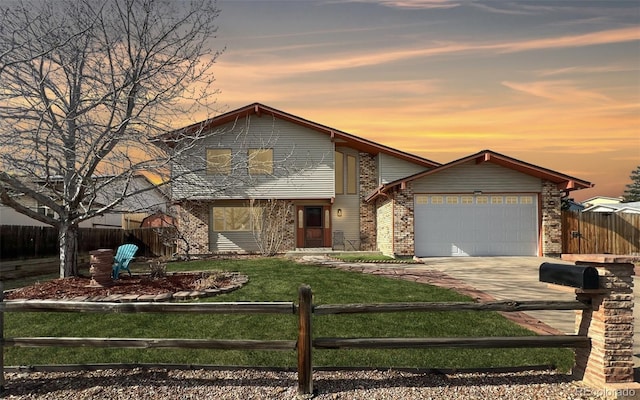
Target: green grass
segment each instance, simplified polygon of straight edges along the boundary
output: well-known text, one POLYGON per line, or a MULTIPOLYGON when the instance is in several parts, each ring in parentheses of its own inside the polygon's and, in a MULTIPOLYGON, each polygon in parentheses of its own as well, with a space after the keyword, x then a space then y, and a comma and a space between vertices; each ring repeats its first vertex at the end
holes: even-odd
MULTIPOLYGON (((314 304, 365 303, 427 301, 470 301, 470 299, 449 290, 422 284, 314 266, 301 265, 284 259, 268 259, 190 262, 169 264, 168 271, 216 269, 239 272, 249 276, 248 284, 234 292, 202 301, 296 301, 299 285, 310 284, 314 294, 314 304)), ((254 339, 269 340, 296 340, 298 318, 294 315, 215 315, 35 313, 6 313, 5 318, 5 337, 47 336, 185 338, 254 339)), ((494 312, 432 312, 428 313, 396 313, 313 316, 313 337, 436 337, 459 336, 525 336, 531 333, 494 312)), ((314 350, 313 364, 317 366, 385 366, 431 368, 475 368, 550 364, 567 371, 573 364, 573 352, 566 349, 442 349, 422 350, 408 349, 404 350, 314 350)), ((159 350, 67 348, 6 348, 5 365, 133 362, 268 366, 296 366, 296 352, 282 351, 159 350)))

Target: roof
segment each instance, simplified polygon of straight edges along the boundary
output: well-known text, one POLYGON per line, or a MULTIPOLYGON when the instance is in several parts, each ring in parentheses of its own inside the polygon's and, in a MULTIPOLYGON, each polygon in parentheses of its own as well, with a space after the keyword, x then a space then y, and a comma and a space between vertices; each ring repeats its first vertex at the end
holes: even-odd
POLYGON ((636 202, 596 204, 585 208, 582 212, 594 212, 617 213, 640 213, 640 201, 636 202))
POLYGON ((597 196, 589 198, 581 202, 583 203, 581 204, 588 205, 602 204, 621 203, 623 199, 624 198, 618 197, 618 198, 602 196, 597 196))
POLYGON ((533 176, 550 181, 557 184, 559 189, 569 191, 594 187, 592 183, 555 171, 541 167, 489 150, 484 150, 479 152, 423 172, 418 173, 380 186, 377 190, 366 198, 366 201, 370 201, 382 194, 398 186, 403 187, 408 182, 441 172, 456 166, 472 161, 478 164, 489 162, 533 176))
POLYGON ((161 136, 160 139, 170 147, 180 136, 198 131, 206 131, 218 126, 243 118, 253 115, 260 117, 265 115, 284 120, 327 135, 338 145, 344 145, 375 155, 379 153, 384 153, 428 168, 432 168, 441 165, 440 163, 412 154, 395 149, 327 126, 310 121, 305 119, 259 103, 254 103, 203 121, 173 131, 161 136))

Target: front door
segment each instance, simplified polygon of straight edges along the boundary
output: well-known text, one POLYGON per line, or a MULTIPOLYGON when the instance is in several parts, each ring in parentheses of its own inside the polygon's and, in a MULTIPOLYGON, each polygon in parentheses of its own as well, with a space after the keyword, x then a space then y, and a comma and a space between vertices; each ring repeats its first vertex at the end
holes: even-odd
POLYGON ((297 247, 310 248, 331 247, 330 224, 330 206, 297 206, 297 227, 297 247))
POLYGON ((324 247, 323 234, 323 228, 322 207, 312 206, 307 206, 304 211, 305 225, 305 231, 304 235, 305 239, 305 248, 319 248, 324 247))

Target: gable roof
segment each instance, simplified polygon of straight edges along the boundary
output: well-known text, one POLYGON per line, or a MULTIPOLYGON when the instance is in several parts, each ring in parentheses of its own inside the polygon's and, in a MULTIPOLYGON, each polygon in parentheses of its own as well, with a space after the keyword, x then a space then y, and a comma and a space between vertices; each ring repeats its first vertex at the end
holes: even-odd
POLYGON ((582 200, 582 204, 589 205, 602 204, 621 203, 623 199, 624 198, 618 197, 618 198, 602 196, 597 196, 589 198, 583 201, 582 200))
POLYGON ((370 201, 382 194, 397 186, 404 187, 407 182, 438 173, 456 166, 462 164, 473 161, 477 164, 489 162, 539 178, 544 179, 557 184, 558 188, 562 190, 569 191, 590 188, 595 185, 591 183, 565 174, 541 167, 489 150, 484 150, 479 152, 423 172, 418 173, 380 186, 376 191, 368 196, 365 200, 370 201))
POLYGON ((620 203, 612 203, 596 204, 585 208, 582 212, 598 212, 621 213, 635 213, 640 214, 640 201, 636 202, 620 203))
POLYGON ((324 125, 313 122, 308 120, 259 103, 254 103, 248 105, 204 121, 199 122, 177 130, 173 131, 161 136, 160 139, 170 146, 176 137, 196 131, 205 131, 239 119, 254 115, 258 117, 265 115, 287 121, 327 135, 338 145, 343 145, 351 147, 355 149, 375 155, 379 153, 384 153, 428 168, 432 168, 441 165, 440 163, 412 154, 395 149, 324 125))

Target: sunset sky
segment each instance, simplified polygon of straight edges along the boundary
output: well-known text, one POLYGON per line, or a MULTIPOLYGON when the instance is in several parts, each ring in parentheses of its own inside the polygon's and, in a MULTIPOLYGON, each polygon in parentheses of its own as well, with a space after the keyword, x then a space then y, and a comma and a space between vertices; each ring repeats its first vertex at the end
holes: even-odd
POLYGON ((640 1, 577 1, 355 0, 274 1, 270 0, 221 0, 217 47, 227 46, 217 64, 218 105, 223 112, 258 101, 271 107, 442 163, 452 161, 486 148, 594 183, 596 188, 574 192, 577 201, 598 195, 621 196, 632 170, 640 164, 640 1))

